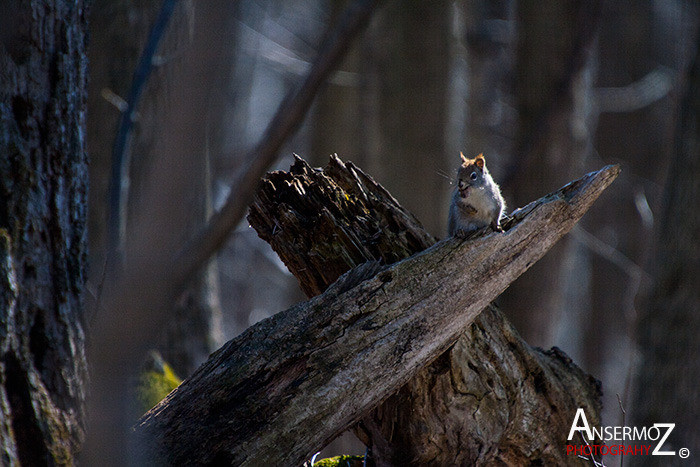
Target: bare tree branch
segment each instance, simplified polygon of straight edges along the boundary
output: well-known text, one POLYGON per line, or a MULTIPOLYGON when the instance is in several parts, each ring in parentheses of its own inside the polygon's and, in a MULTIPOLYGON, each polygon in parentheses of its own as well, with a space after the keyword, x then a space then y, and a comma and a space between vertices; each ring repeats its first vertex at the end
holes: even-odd
POLYGON ((112 163, 109 193, 108 236, 108 267, 120 267, 123 259, 123 241, 126 218, 126 204, 128 200, 128 173, 131 159, 128 149, 129 136, 133 127, 134 115, 144 88, 152 70, 154 57, 175 8, 176 0, 164 0, 162 4, 157 17, 151 29, 145 46, 135 70, 130 90, 125 103, 126 108, 122 111, 112 153, 112 163))
POLYGON ((673 71, 663 66, 659 65, 640 79, 625 86, 619 87, 601 87, 594 90, 595 104, 599 112, 631 112, 636 111, 654 103, 668 95, 673 89, 676 78, 673 71))

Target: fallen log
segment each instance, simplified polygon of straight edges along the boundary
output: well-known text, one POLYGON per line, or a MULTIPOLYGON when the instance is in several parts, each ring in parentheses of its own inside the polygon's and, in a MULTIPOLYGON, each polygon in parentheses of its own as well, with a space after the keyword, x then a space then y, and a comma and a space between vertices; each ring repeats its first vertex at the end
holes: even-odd
MULTIPOLYGON (((323 293, 255 325, 217 351, 196 373, 144 416, 134 430, 135 449, 151 462, 176 463, 201 463, 224 462, 236 465, 297 465, 330 440, 359 421, 454 344, 484 308, 570 229, 619 171, 618 167, 605 167, 517 211, 504 226, 506 231, 466 240, 448 239, 390 266, 377 261, 366 262, 344 274, 323 293)), ((570 398, 568 406, 581 402, 597 414, 598 387, 559 351, 521 356, 518 372, 492 368, 493 375, 505 374, 477 393, 464 386, 464 394, 477 400, 490 402, 486 394, 495 393, 498 400, 508 399, 513 391, 528 391, 548 398, 570 398), (580 391, 569 396, 563 393, 580 386, 580 391), (520 371, 520 379, 512 379, 520 371)), ((468 355, 472 360, 483 358, 504 368, 513 364, 508 358, 520 352, 514 333, 502 332, 503 346, 510 349, 505 355, 468 355)), ((334 187, 327 210, 343 210, 350 205, 363 204, 363 198, 334 187)), ((515 426, 512 419, 527 423, 541 421, 509 412, 502 424, 502 437, 515 426)), ((387 208, 394 218, 410 223, 412 216, 401 209, 387 208)), ((369 238, 357 238, 358 242, 382 244, 381 230, 369 238)), ((290 182, 285 189, 306 191, 302 183, 290 182)), ((407 234, 395 225, 385 226, 399 237, 407 234)), ((370 183, 371 179, 354 170, 354 176, 370 183)), ((548 458, 546 450, 529 458, 548 458)), ((492 415, 486 406, 481 413, 487 418, 492 415)), ((274 224, 270 226, 271 235, 279 234, 274 224)), ((420 241, 430 243, 429 235, 423 234, 420 241)), ((553 399, 554 411, 561 403, 553 399)), ((370 427, 367 433, 382 433, 370 427)))

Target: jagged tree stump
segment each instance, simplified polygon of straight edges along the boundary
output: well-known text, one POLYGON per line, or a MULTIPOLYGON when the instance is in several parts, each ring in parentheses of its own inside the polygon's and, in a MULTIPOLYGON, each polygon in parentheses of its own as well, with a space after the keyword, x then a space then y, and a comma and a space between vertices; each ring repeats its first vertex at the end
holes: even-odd
MULTIPOLYGON (((361 421, 354 431, 371 449, 378 465, 468 465, 504 462, 511 465, 541 462, 545 465, 576 461, 565 456, 566 437, 577 407, 584 407, 593 423, 599 423, 600 383, 584 373, 559 349, 544 351, 526 344, 498 309, 490 305, 450 349, 361 421)), ((288 172, 272 172, 264 179, 252 205, 248 220, 262 238, 268 242, 299 281, 301 287, 309 297, 320 294, 344 273, 368 260, 391 264, 432 246, 437 241, 423 229, 419 221, 402 207, 384 188, 352 164, 332 156, 324 170, 311 168, 299 157, 288 172)), ((503 223, 506 231, 514 221, 503 223)))

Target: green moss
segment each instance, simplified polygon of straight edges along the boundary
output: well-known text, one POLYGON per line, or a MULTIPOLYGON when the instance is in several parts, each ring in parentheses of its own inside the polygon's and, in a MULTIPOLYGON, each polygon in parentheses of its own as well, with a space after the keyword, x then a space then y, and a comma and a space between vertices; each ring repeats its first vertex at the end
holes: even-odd
POLYGON ((145 365, 140 375, 137 390, 137 397, 140 409, 144 413, 149 410, 159 402, 181 383, 181 379, 177 376, 170 365, 156 352, 151 352, 145 365))
POLYGON ((354 455, 342 455, 340 456, 332 457, 319 460, 314 463, 314 467, 361 467, 363 463, 364 456, 354 455))

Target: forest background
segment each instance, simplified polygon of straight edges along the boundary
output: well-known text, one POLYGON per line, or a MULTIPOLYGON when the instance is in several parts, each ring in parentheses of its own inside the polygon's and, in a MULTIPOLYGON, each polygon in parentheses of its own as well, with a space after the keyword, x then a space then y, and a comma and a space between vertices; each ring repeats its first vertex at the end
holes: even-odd
MULTIPOLYGON (((549 348, 556 345, 603 384, 603 424, 674 422, 678 426, 672 446, 699 447, 700 313, 700 215, 698 211, 700 172, 697 102, 687 99, 697 58, 700 6, 694 1, 461 0, 448 2, 388 1, 377 6, 338 66, 314 95, 311 106, 288 115, 293 127, 272 150, 271 169, 288 169, 296 152, 314 165, 325 165, 331 153, 353 162, 377 180, 435 236, 444 238, 449 200, 460 151, 471 157, 483 152, 491 172, 500 185, 511 211, 604 164, 620 164, 623 172, 574 229, 497 300, 528 344, 549 348)), ((117 339, 101 316, 114 310, 115 295, 121 307, 143 298, 139 293, 127 298, 112 290, 119 272, 147 269, 167 252, 179 251, 223 208, 265 144, 288 94, 299 87, 347 2, 297 1, 197 1, 93 0, 87 18, 88 33, 85 143, 89 161, 86 272, 83 294, 87 336, 96 325, 93 359, 117 362, 115 355, 130 355, 156 347, 180 377, 187 377, 216 349, 254 323, 305 299, 293 276, 243 218, 200 272, 189 276, 168 308, 168 318, 142 327, 126 320, 117 339)), ((364 452, 364 448, 348 432, 326 453, 364 452)), ((5 31, 13 15, 2 10, 5 31)), ((134 377, 132 367, 119 376, 134 377)))

